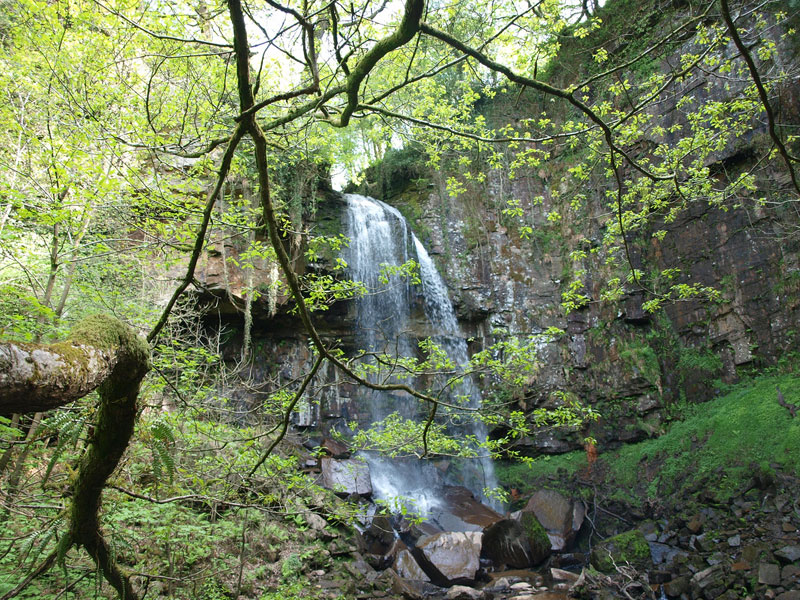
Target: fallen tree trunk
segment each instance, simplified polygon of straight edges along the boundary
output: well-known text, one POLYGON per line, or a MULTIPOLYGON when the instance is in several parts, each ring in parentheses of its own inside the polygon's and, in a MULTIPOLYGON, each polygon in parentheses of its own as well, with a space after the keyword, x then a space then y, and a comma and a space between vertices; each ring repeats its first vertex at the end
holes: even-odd
MULTIPOLYGON (((84 547, 108 581, 125 600, 135 600, 137 596, 126 573, 118 567, 111 551, 99 528, 98 514, 104 485, 119 463, 133 432, 137 411, 137 400, 140 383, 150 367, 149 346, 129 326, 108 315, 95 315, 84 320, 73 329, 66 341, 45 346, 10 342, 0 343, 0 413, 43 411, 67 404, 97 389, 100 399, 96 421, 87 451, 81 460, 74 485, 69 515, 69 528, 59 545, 57 555, 62 556, 73 545, 84 547)), ((54 563, 52 554, 37 571, 40 575, 54 563)), ((2 598, 11 598, 19 592, 19 587, 2 598)))

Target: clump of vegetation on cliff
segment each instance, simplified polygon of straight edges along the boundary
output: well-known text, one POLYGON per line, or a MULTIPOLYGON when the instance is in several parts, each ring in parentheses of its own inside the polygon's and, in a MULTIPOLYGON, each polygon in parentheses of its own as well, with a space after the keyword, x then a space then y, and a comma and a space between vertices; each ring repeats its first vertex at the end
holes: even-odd
POLYGON ((638 507, 647 503, 668 504, 673 498, 682 504, 701 494, 711 495, 718 503, 745 491, 754 475, 780 470, 794 476, 800 476, 800 418, 794 417, 778 400, 778 389, 786 403, 800 407, 800 378, 791 373, 759 376, 728 387, 723 395, 701 404, 684 404, 680 416, 661 437, 613 449, 599 448, 599 457, 591 468, 583 452, 539 458, 530 466, 513 464, 497 470, 502 484, 518 488, 522 497, 546 481, 549 486, 565 484, 573 477, 598 488, 609 497, 638 507))

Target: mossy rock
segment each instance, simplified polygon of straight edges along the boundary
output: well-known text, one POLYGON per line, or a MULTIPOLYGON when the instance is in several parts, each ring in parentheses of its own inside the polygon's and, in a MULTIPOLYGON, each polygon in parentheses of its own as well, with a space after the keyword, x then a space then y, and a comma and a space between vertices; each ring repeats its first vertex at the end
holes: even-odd
POLYGON ((638 570, 646 570, 652 566, 651 555, 649 545, 642 532, 637 529, 622 533, 607 539, 593 549, 591 556, 591 564, 598 570, 605 573, 615 572, 615 565, 629 564, 638 570))
POLYGON ((530 545, 532 564, 538 564, 545 560, 551 553, 551 543, 546 531, 533 512, 527 511, 523 511, 520 518, 521 525, 530 545))

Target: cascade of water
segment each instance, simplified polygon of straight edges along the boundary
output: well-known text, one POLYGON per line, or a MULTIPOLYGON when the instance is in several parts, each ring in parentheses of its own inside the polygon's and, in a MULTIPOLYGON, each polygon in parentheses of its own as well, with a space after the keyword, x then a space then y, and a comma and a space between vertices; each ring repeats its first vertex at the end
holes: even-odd
MULTIPOLYGON (((370 293, 358 301, 358 336, 365 349, 402 356, 414 356, 416 343, 411 337, 412 305, 420 296, 419 286, 416 290, 405 279, 384 284, 380 281, 379 272, 382 264, 398 266, 413 257, 420 266, 421 301, 427 322, 426 329, 433 331, 432 338, 456 364, 465 365, 468 361, 467 345, 462 336, 445 285, 428 253, 396 209, 380 201, 349 193, 346 197, 348 206, 347 219, 350 242, 348 261, 351 276, 366 285, 370 293)), ((431 493, 429 465, 404 463, 369 457, 377 498, 390 499, 399 496, 411 498, 415 509, 423 514, 437 503, 431 493)), ((462 467, 462 483, 483 499, 482 489, 497 487, 491 460, 487 457, 468 462, 462 467)), ((413 416, 412 404, 404 405, 386 394, 372 393, 371 398, 372 418, 376 421, 385 417, 391 412, 398 412, 408 418, 413 416)), ((480 406, 480 393, 471 378, 466 377, 451 391, 451 397, 465 398, 468 409, 480 406)), ((469 433, 480 442, 486 439, 485 425, 468 418, 469 433)))
MULTIPOLYGON (((459 335, 460 329, 444 283, 435 265, 421 242, 412 234, 419 264, 425 302, 425 313, 437 334, 433 336, 433 341, 437 343, 457 365, 466 365, 469 361, 466 341, 459 335)), ((465 485, 474 491, 479 491, 482 498, 490 504, 494 505, 495 501, 487 500, 481 490, 486 488, 493 489, 498 487, 492 459, 483 451, 476 465, 473 461, 471 468, 466 469, 463 476, 465 485)), ((479 408, 481 403, 481 394, 471 377, 466 377, 455 387, 454 392, 461 397, 468 398, 468 408, 479 408)), ((481 421, 469 418, 467 422, 471 434, 481 443, 487 439, 487 428, 481 421)))

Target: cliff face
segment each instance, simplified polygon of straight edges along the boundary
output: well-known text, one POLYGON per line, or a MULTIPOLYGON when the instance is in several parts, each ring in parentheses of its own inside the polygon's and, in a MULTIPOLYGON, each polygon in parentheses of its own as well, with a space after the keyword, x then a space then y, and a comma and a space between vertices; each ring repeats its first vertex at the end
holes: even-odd
MULTIPOLYGON (((789 179, 779 163, 763 161, 768 142, 764 122, 755 119, 744 134, 706 156, 705 166, 721 181, 747 171, 755 173, 757 190, 719 206, 697 198, 672 223, 656 222, 626 239, 634 267, 651 272, 680 267, 680 281, 711 286, 722 292, 719 302, 679 299, 652 314, 643 309, 653 291, 629 282, 621 299, 600 300, 607 280, 626 271, 606 264, 602 241, 616 212, 606 198, 610 181, 596 174, 584 183, 580 208, 569 206, 565 174, 580 161, 580 152, 561 151, 540 167, 521 169, 482 167, 485 181, 466 180, 463 194, 449 195, 445 181, 459 173, 455 160, 437 172, 424 166, 424 159, 408 149, 372 169, 359 191, 381 198, 403 212, 438 264, 448 286, 465 337, 470 338, 470 351, 477 351, 504 335, 538 333, 553 325, 565 331, 564 337, 542 348, 539 373, 516 401, 525 411, 559 404, 558 390, 595 406, 603 417, 590 431, 545 433, 523 442, 530 453, 564 451, 578 446, 587 432, 605 444, 635 440, 659 433, 673 403, 702 401, 713 395, 716 381, 731 382, 748 370, 775 364, 793 350, 800 319, 800 244, 796 200, 786 202, 789 179), (577 275, 587 302, 569 313, 563 306, 564 294, 577 275), (509 198, 520 203, 522 219, 504 213, 509 198), (661 240, 651 234, 658 229, 668 232, 661 240), (533 228, 521 236, 521 222, 533 228), (556 210, 563 218, 548 218, 556 210)), ((268 293, 257 300, 254 315, 255 371, 283 381, 303 374, 311 360, 300 325, 280 291, 270 302, 268 293)), ((677 101, 687 96, 696 104, 728 101, 744 84, 730 83, 725 75, 710 73, 681 80, 652 111, 664 126, 686 123, 677 101)), ((321 410, 298 418, 306 424, 323 419, 329 426, 358 416, 357 390, 346 384, 320 389, 321 410)), ((541 108, 542 99, 516 90, 481 103, 480 111, 498 124, 527 118, 541 108)), ((356 316, 353 302, 339 302, 316 317, 322 335, 347 351, 356 350, 352 334, 356 316)), ((201 276, 222 320, 235 331, 241 330, 241 301, 233 294, 220 293, 220 257, 209 256, 201 276)), ((333 193, 326 193, 308 223, 311 233, 330 235, 343 231, 344 202, 333 193)), ((774 92, 773 100, 783 121, 799 123, 800 89, 796 81, 774 92)), ((302 242, 295 247, 296 265, 301 272, 327 272, 329 256, 310 263, 302 258, 302 242)), ((690 34, 661 59, 663 69, 694 49, 690 34)), ((797 64, 797 51, 776 31, 771 31, 786 63, 797 64)), ((643 141, 639 153, 675 134, 663 133, 643 141)), ((268 284, 276 278, 265 268, 256 272, 256 281, 268 284)), ((226 348, 231 357, 238 352, 236 333, 226 348)), ((242 276, 228 273, 228 282, 242 276)))
MULTIPOLYGON (((447 179, 464 174, 455 163, 435 173, 417 161, 415 172, 398 178, 393 162, 407 172, 408 157, 376 166, 362 190, 380 195, 407 215, 441 266, 466 334, 475 338, 474 351, 494 339, 499 331, 515 334, 535 333, 555 325, 567 333, 542 351, 540 372, 518 403, 526 410, 559 403, 552 392, 564 390, 595 406, 603 416, 591 433, 602 442, 631 441, 658 433, 674 402, 701 402, 714 394, 716 381, 731 382, 748 371, 777 363, 793 350, 800 321, 800 243, 796 231, 798 216, 788 174, 781 163, 763 161, 769 145, 764 119, 758 117, 735 139, 709 153, 703 164, 717 181, 728 181, 745 172, 755 173, 756 190, 718 205, 695 197, 673 222, 658 221, 626 238, 631 264, 645 273, 680 268, 679 282, 709 286, 721 291, 720 301, 677 299, 651 314, 642 305, 655 296, 652 290, 628 281, 622 299, 600 300, 607 280, 630 271, 626 265, 615 270, 606 265, 602 242, 617 208, 606 197, 614 183, 599 175, 589 178, 580 192, 585 201, 577 210, 569 205, 565 173, 579 162, 575 152, 563 152, 535 169, 484 169, 485 181, 462 177, 465 191, 457 195, 447 193, 447 179), (564 294, 577 275, 588 303, 570 313, 563 309, 564 294), (512 198, 524 213, 512 219, 504 211, 512 198), (520 235, 522 223, 532 227, 532 233, 520 235), (663 240, 652 236, 655 230, 666 230, 663 240), (555 210, 562 219, 548 219, 555 210), (405 187, 397 181, 415 182, 405 187)), ((683 106, 728 102, 747 84, 744 79, 733 82, 723 74, 710 72, 674 83, 650 113, 667 130, 675 124, 690 127, 683 106)), ((517 91, 488 100, 481 108, 490 123, 516 122, 537 114, 543 99, 517 91)), ((800 89, 797 80, 774 91, 772 101, 784 122, 799 123, 800 89)), ((557 452, 576 447, 580 436, 564 432, 526 441, 532 452, 557 452)), ((691 34, 662 58, 658 69, 679 63, 681 56, 697 50, 691 34)), ((774 30, 769 33, 787 63, 797 64, 797 48, 774 30)), ((648 156, 649 145, 671 141, 678 134, 657 132, 634 148, 638 156, 648 156)), ((733 57, 737 55, 731 43, 719 52, 733 57)))
MULTIPOLYGON (((501 207, 497 190, 506 185, 524 205, 547 192, 545 179, 533 174, 510 182, 504 172, 495 172, 483 194, 472 193, 456 199, 445 196, 440 187, 425 190, 409 189, 389 200, 411 215, 423 194, 425 210, 417 218, 416 229, 427 232, 429 247, 439 261, 466 334, 475 338, 474 349, 491 342, 497 329, 513 334, 536 333, 554 325, 566 331, 561 339, 542 350, 540 372, 519 404, 526 409, 553 404, 553 391, 564 390, 597 407, 603 415, 593 435, 603 441, 633 441, 658 432, 671 404, 682 399, 692 402, 706 400, 714 391, 715 380, 731 382, 742 372, 776 363, 794 344, 800 317, 800 255, 797 240, 784 234, 785 218, 767 210, 721 209, 698 204, 670 225, 663 241, 654 240, 635 247, 635 260, 652 268, 680 267, 686 280, 712 286, 723 292, 720 303, 696 300, 675 301, 653 315, 642 309, 648 293, 634 288, 618 302, 601 302, 602 280, 609 275, 599 259, 585 258, 577 265, 568 257, 572 249, 603 235, 599 202, 589 220, 548 228, 545 215, 555 207, 546 201, 532 210, 534 223, 543 223, 541 230, 525 241, 497 215, 501 207), (561 302, 572 268, 586 270, 583 282, 589 304, 567 314, 561 302)), ((578 440, 547 434, 529 443, 540 451, 562 451, 574 446, 578 440)))

